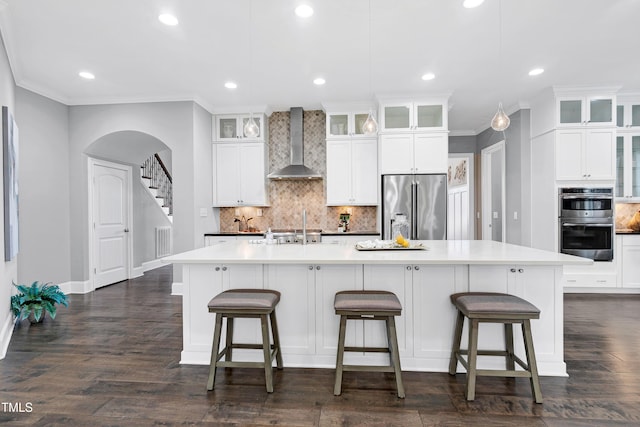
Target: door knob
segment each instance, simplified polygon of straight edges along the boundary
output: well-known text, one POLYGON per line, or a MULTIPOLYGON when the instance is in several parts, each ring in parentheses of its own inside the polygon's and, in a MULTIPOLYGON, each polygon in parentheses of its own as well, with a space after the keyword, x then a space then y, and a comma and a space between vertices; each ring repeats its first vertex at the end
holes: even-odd
POLYGON ((128 227, 127 229, 126 227, 124 230, 125 233, 128 233, 129 231, 128 227))

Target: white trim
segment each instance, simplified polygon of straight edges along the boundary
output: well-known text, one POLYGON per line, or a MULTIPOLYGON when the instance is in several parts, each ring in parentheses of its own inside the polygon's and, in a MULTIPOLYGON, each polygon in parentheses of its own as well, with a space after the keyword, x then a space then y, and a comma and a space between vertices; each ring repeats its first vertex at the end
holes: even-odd
POLYGON ((94 168, 95 165, 126 170, 128 183, 127 194, 128 203, 127 216, 128 229, 127 254, 127 279, 133 278, 133 242, 134 238, 133 219, 133 178, 132 167, 129 165, 88 157, 88 205, 88 218, 89 254, 89 281, 94 291, 95 287, 94 267, 96 262, 94 251, 94 230, 93 226, 94 221, 93 202, 94 196, 93 192, 94 168))
POLYGON ((506 229, 506 147, 505 140, 503 140, 481 150, 481 180, 482 184, 481 191, 481 195, 482 199, 481 204, 482 219, 481 230, 483 240, 492 240, 490 236, 485 236, 486 230, 487 219, 491 220, 491 202, 489 199, 490 194, 487 190, 490 186, 490 171, 486 164, 490 161, 490 155, 495 152, 501 152, 502 156, 501 187, 501 214, 502 242, 507 242, 506 229), (487 208, 489 212, 489 218, 486 218, 487 208))
POLYGON ((182 296, 183 294, 183 292, 184 286, 182 282, 173 282, 172 284, 172 288, 171 295, 177 295, 182 296))
POLYGON ((5 358, 6 354, 12 335, 14 327, 14 318, 10 309, 8 315, 2 325, 0 332, 0 360, 5 358))
POLYGON ((85 281, 72 281, 61 283, 58 285, 62 291, 66 294, 86 294, 91 292, 95 290, 92 285, 92 283, 89 279, 85 281))

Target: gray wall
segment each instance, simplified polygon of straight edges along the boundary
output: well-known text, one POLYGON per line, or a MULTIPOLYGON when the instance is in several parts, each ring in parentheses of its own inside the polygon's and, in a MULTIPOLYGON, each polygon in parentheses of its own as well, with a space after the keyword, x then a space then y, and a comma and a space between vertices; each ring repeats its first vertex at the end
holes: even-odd
POLYGON ((448 145, 449 153, 476 153, 476 136, 450 136, 448 145))
MULTIPOLYGON (((4 262, 4 253, 3 253, 0 270, 0 276, 3 280, 0 284, 0 358, 4 355, 12 325, 9 304, 10 297, 13 293, 12 281, 18 282, 17 271, 18 260, 21 256, 19 251, 18 258, 8 262, 4 262)), ((8 107, 13 114, 18 126, 19 132, 22 133, 20 118, 15 113, 15 84, 3 41, 0 36, 1 47, 0 45, 0 105, 8 107)), ((0 244, 4 250, 4 226, 0 227, 0 244)), ((23 161, 19 157, 19 169, 21 169, 23 161)), ((4 221, 4 211, 2 208, 2 221, 4 221)), ((19 170, 20 175, 18 177, 19 181, 23 173, 19 170)), ((3 182, 2 174, 0 174, 0 182, 3 182)), ((20 236, 20 241, 19 245, 22 245, 22 236, 20 236)), ((20 189, 20 198, 23 189, 20 189)), ((22 216, 22 209, 19 214, 22 216)), ((0 151, 0 158, 2 154, 0 151)))
POLYGON ((481 150, 505 139, 506 153, 506 243, 529 245, 531 237, 530 222, 531 203, 530 198, 531 173, 530 158, 530 109, 522 109, 510 115, 511 125, 503 132, 497 132, 490 128, 477 135, 477 152, 480 156, 481 150), (518 213, 518 219, 514 219, 514 212, 518 213))
POLYGON ((20 131, 20 253, 18 265, 18 277, 21 282, 31 283, 36 280, 47 282, 61 283, 70 280, 70 219, 68 128, 68 107, 50 99, 21 88, 16 88, 16 115, 19 119, 20 131))
MULTIPOLYGON (((124 130, 131 130, 146 133, 162 141, 172 152, 172 163, 174 198, 174 221, 173 225, 174 253, 193 249, 196 242, 201 242, 204 231, 211 229, 212 217, 203 218, 199 217, 199 201, 195 197, 196 191, 202 191, 203 186, 210 187, 210 178, 208 185, 196 181, 196 177, 200 178, 208 173, 200 169, 206 167, 211 177, 210 155, 206 156, 202 135, 206 133, 210 134, 210 115, 208 121, 203 120, 204 110, 192 102, 172 102, 164 103, 123 104, 70 107, 69 127, 70 131, 70 166, 71 224, 87 224, 88 218, 88 170, 85 149, 100 137, 124 130), (195 133, 198 137, 196 143, 195 133)), ((89 261, 88 256, 88 228, 80 225, 71 229, 71 280, 88 280, 89 261)), ((205 206, 211 206, 209 201, 205 206)), ((210 200, 210 193, 206 196, 210 200)))

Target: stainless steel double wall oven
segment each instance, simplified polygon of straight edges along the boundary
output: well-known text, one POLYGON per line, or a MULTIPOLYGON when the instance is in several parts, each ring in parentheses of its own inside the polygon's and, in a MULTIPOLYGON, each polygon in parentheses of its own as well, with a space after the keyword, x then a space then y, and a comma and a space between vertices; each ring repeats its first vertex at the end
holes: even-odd
POLYGON ((611 261, 613 257, 614 240, 615 236, 614 201, 613 188, 560 188, 559 193, 559 244, 560 252, 592 259, 596 261, 611 261))

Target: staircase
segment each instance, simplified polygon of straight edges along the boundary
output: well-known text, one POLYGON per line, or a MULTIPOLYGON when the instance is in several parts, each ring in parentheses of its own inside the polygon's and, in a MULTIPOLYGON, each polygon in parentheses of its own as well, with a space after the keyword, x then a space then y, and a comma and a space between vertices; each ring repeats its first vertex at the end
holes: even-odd
POLYGON ((173 222, 172 213, 173 213, 172 192, 172 179, 170 174, 158 154, 154 154, 146 160, 141 167, 141 179, 144 185, 155 199, 171 223, 173 222))

